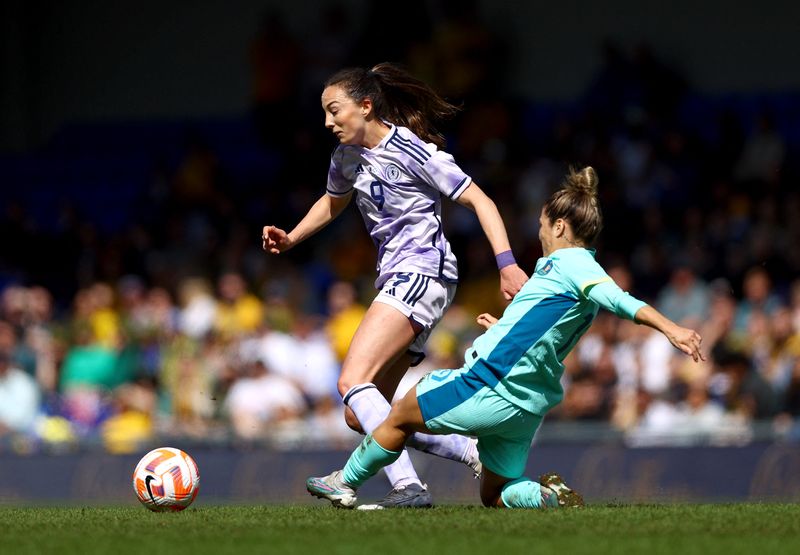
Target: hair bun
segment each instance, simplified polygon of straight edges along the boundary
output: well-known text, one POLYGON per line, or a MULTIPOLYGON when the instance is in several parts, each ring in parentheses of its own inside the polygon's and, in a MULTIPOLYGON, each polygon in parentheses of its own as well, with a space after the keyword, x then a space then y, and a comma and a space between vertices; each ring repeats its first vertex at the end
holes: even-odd
POLYGON ((564 184, 564 188, 596 196, 597 192, 599 179, 593 167, 589 166, 577 171, 570 169, 564 184))

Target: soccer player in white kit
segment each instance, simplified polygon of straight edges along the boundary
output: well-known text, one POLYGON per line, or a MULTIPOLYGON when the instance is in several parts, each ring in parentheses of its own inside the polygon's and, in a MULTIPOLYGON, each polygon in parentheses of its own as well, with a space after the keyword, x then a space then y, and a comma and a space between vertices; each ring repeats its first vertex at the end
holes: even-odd
MULTIPOLYGON (((457 110, 426 85, 395 66, 384 63, 367 70, 361 68, 342 70, 327 80, 321 97, 326 126, 340 141, 332 156, 326 191, 290 233, 271 225, 263 227, 263 248, 273 254, 283 253, 319 230, 340 214, 354 196, 378 252, 376 288, 380 290, 354 335, 337 386, 346 406, 345 417, 351 428, 370 434, 390 412, 389 401, 406 370, 422 361, 424 343, 453 300, 458 276, 456 259, 443 232, 441 220, 441 197, 446 197, 474 211, 497 259, 502 294, 510 301, 529 278, 515 262, 502 219, 493 201, 458 167, 451 155, 443 151, 444 139, 433 125, 437 120, 454 115, 457 110)), ((385 470, 393 488, 383 500, 370 508, 431 506, 431 496, 418 477, 406 452, 385 470)), ((454 434, 443 436, 416 433, 407 444, 422 451, 463 462, 478 470, 479 464, 474 439, 454 434)))

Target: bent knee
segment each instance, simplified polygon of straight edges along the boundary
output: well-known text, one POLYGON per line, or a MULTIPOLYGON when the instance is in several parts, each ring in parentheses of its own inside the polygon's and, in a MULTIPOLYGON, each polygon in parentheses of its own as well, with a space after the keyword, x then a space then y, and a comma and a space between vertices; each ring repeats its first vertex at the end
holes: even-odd
POLYGON ((342 375, 337 382, 337 388, 341 397, 344 398, 347 393, 355 386, 360 385, 366 383, 370 383, 370 380, 363 380, 355 379, 345 375, 342 375))
POLYGON ((342 398, 354 387, 360 385, 370 383, 374 383, 373 377, 365 374, 356 374, 348 372, 343 372, 337 382, 337 388, 342 398))
POLYGON ((337 382, 337 388, 340 395, 343 399, 346 394, 352 387, 350 380, 346 380, 341 376, 337 382))
POLYGON ((355 414, 349 407, 345 407, 344 411, 344 415, 345 421, 348 427, 357 432, 364 435, 363 429, 355 414))

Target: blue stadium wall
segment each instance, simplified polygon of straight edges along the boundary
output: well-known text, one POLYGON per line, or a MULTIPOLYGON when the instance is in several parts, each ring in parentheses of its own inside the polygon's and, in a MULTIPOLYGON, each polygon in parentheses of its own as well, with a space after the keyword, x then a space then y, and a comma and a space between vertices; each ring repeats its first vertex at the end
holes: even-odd
MULTIPOLYGON (((528 467, 530 477, 552 470, 560 472, 591 502, 647 502, 800 501, 800 446, 795 444, 758 443, 743 447, 629 448, 605 445, 559 445, 534 447, 528 467)), ((197 504, 239 503, 254 504, 316 502, 305 493, 304 482, 307 476, 324 473, 342 466, 349 453, 345 451, 304 451, 284 452, 269 450, 236 451, 193 447, 191 451, 201 470, 201 491, 197 504)), ((0 454, 0 506, 36 503, 96 504, 111 503, 136 504, 130 478, 138 457, 89 453, 56 456, 39 454, 28 456, 0 454)), ((478 484, 466 466, 412 452, 421 478, 428 483, 438 502, 478 503, 478 484)), ((379 475, 362 489, 362 499, 378 499, 387 489, 386 479, 379 475)))

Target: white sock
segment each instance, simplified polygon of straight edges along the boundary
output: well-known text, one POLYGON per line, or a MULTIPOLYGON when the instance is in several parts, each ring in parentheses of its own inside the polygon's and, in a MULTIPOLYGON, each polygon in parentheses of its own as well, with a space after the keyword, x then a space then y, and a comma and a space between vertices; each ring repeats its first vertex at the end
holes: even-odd
POLYGON ((438 435, 417 432, 412 435, 407 444, 408 446, 418 450, 424 452, 444 458, 462 462, 471 466, 477 464, 478 456, 476 445, 478 441, 469 437, 456 434, 438 435))
POLYGON ((425 487, 421 482, 414 468, 407 451, 404 449, 399 458, 393 463, 383 468, 387 478, 391 484, 393 489, 407 486, 411 484, 416 484, 424 488, 425 487))
MULTIPOLYGON (((444 458, 462 462, 474 468, 479 464, 476 439, 456 434, 437 435, 416 432, 410 438, 407 445, 420 451, 444 458)), ((387 416, 391 408, 390 404, 377 390, 374 384, 361 384, 351 388, 344 397, 346 403, 355 413, 366 433, 371 433, 387 416)))
MULTIPOLYGON (((388 415, 391 409, 391 405, 377 389, 373 383, 355 385, 343 397, 344 402, 355 414, 365 433, 372 433, 388 415)), ((414 469, 405 448, 397 461, 385 467, 384 471, 393 488, 403 487, 412 484, 423 486, 414 469)))

